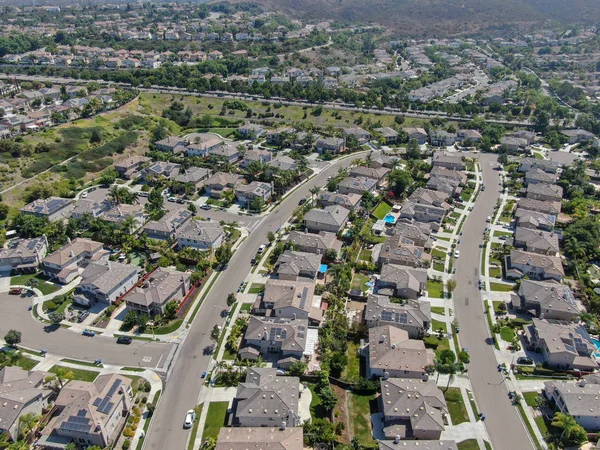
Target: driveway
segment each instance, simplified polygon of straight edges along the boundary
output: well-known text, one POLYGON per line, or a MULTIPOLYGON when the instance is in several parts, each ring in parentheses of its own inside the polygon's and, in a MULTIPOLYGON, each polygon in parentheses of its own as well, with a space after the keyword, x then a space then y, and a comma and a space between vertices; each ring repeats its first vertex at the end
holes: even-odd
POLYGON ((500 196, 499 172, 493 169, 496 164, 496 155, 482 154, 479 157, 483 173, 483 181, 487 188, 479 197, 463 228, 463 235, 473 237, 469 239, 463 239, 457 247, 461 254, 461 264, 456 264, 456 274, 457 286, 453 294, 456 316, 461 326, 460 339, 461 346, 469 349, 471 360, 469 367, 469 376, 480 411, 487 416, 487 427, 494 449, 499 450, 531 449, 533 446, 517 411, 508 398, 503 376, 497 371, 497 364, 493 346, 486 344, 486 338, 491 336, 483 308, 483 304, 477 284, 480 274, 481 245, 483 244, 483 232, 486 226, 486 217, 491 216, 497 200, 500 196))

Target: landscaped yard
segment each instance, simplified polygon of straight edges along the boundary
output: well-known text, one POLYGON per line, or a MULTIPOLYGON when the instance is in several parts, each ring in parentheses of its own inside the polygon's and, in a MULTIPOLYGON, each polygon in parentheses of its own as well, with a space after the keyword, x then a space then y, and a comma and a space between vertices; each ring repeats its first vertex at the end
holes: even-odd
POLYGON ((26 286, 28 281, 32 278, 35 278, 38 282, 37 286, 34 286, 41 291, 43 295, 48 295, 53 293, 59 290, 59 287, 45 281, 41 276, 41 274, 29 274, 25 275, 19 275, 11 277, 10 282, 11 286, 17 285, 26 286))
POLYGON ((348 396, 348 404, 350 428, 350 433, 352 437, 357 437, 362 445, 368 445, 375 444, 372 434, 370 414, 371 415, 370 403, 376 396, 363 396, 350 393, 348 396))
POLYGON ((265 284, 253 283, 249 289, 248 292, 250 294, 257 294, 263 292, 265 289, 265 284))
POLYGON ((431 323, 432 325, 432 329, 437 332, 438 331, 441 329, 446 333, 447 331, 447 324, 444 322, 439 321, 434 319, 433 318, 431 323))
POLYGON ((328 417, 326 410, 322 407, 321 403, 322 403, 316 392, 316 387, 314 384, 306 383, 311 392, 312 396, 310 407, 311 418, 324 418, 328 417))
POLYGON ((443 298, 443 283, 438 281, 431 280, 427 280, 427 289, 429 297, 442 298, 443 298))
POLYGON ((360 259, 358 260, 370 262, 371 260, 372 251, 367 249, 362 249, 359 254, 358 258, 360 259))
POLYGON ((488 271, 489 275, 490 276, 496 278, 501 278, 502 276, 502 269, 498 267, 489 267, 488 271))
POLYGON ((458 449, 461 450, 479 450, 479 447, 478 443, 476 439, 468 439, 457 444, 458 449))
POLYGON ((464 202, 469 201, 473 193, 473 189, 469 187, 467 187, 463 189, 460 195, 460 197, 464 202))
POLYGON ((431 312, 434 313, 442 315, 445 315, 445 308, 443 307, 432 306, 431 308, 431 312))
POLYGON ((507 342, 511 342, 514 338, 515 334, 513 329, 509 327, 502 327, 500 330, 500 335, 503 340, 507 342))
POLYGON ((532 391, 528 392, 522 392, 523 400, 524 398, 525 402, 528 406, 532 407, 536 406, 536 399, 541 396, 539 392, 535 391, 532 391))
POLYGON ((392 210, 392 206, 385 202, 380 202, 378 206, 374 209, 372 215, 378 219, 381 220, 392 210))
POLYGON ((435 258, 442 259, 440 260, 445 260, 446 254, 446 252, 439 249, 433 249, 431 253, 432 257, 435 258))
POLYGON ((347 355, 348 361, 344 370, 342 374, 342 379, 352 382, 357 382, 360 378, 360 357, 358 353, 359 349, 359 345, 352 341, 349 341, 348 344, 347 355))
POLYGON ((249 313, 251 311, 253 304, 249 303, 243 303, 240 308, 240 312, 245 311, 249 313))
POLYGON ((499 231, 494 231, 494 232, 493 236, 495 237, 508 236, 512 236, 512 234, 511 232, 499 231))
POLYGON ((490 283, 490 288, 492 291, 509 292, 513 290, 514 285, 503 284, 499 283, 490 283))
POLYGON ((169 334, 175 331, 180 327, 183 322, 183 320, 182 319, 178 319, 173 321, 169 324, 162 327, 155 328, 153 331, 154 334, 160 335, 169 334))
POLYGON ((363 291, 366 291, 367 289, 366 283, 369 281, 369 276, 355 271, 352 281, 351 285, 351 289, 355 289, 363 291))
POLYGON ((444 265, 443 263, 435 262, 433 264, 433 269, 440 272, 444 272, 444 265))
POLYGON ((465 405, 459 388, 449 388, 444 394, 446 400, 453 425, 457 425, 469 421, 468 414, 467 410, 465 405))
POLYGON ((77 369, 55 365, 49 369, 49 372, 55 374, 57 373, 59 369, 64 369, 66 373, 72 373, 74 381, 75 380, 93 382, 99 374, 99 372, 80 369, 77 369))
POLYGON ((226 416, 229 403, 225 401, 226 402, 211 402, 208 408, 205 425, 202 438, 203 440, 209 437, 216 439, 221 428, 226 425, 226 416))

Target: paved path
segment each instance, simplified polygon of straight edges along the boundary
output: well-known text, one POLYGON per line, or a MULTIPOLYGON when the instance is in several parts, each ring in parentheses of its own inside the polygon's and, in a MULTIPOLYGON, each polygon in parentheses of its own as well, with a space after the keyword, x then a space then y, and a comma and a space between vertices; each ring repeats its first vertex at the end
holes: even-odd
POLYGON ((470 349, 471 361, 469 368, 469 374, 477 403, 482 413, 486 414, 489 425, 488 430, 493 446, 497 450, 509 450, 533 448, 530 438, 517 412, 507 397, 507 390, 502 376, 497 370, 497 364, 493 346, 486 344, 486 340, 490 335, 477 282, 480 275, 481 246, 487 217, 491 216, 496 202, 500 195, 499 174, 491 164, 497 165, 495 155, 482 154, 479 158, 486 190, 481 192, 476 203, 463 228, 463 235, 471 238, 462 240, 458 246, 461 256, 456 272, 457 286, 454 292, 454 304, 457 317, 461 325, 461 344, 470 349))

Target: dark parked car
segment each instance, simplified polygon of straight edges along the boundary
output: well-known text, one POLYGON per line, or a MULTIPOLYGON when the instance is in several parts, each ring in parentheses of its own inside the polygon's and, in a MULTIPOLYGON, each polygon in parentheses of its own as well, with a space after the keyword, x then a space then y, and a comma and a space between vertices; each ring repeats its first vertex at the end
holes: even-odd
POLYGON ((9 290, 9 294, 12 295, 20 295, 22 292, 22 288, 13 288, 9 290))
POLYGON ((517 360, 517 364, 526 365, 533 365, 534 363, 534 362, 531 358, 527 357, 519 357, 517 360))
POLYGON ((127 345, 131 344, 132 340, 132 338, 128 336, 120 336, 117 340, 117 344, 122 344, 127 345))

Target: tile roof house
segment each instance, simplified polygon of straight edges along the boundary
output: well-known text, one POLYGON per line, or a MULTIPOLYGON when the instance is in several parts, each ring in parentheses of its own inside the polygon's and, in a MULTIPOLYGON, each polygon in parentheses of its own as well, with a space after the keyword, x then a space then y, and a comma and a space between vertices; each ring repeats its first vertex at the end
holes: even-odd
POLYGON ((527 148, 529 144, 527 139, 520 138, 511 136, 504 136, 501 140, 501 146, 507 148, 512 151, 516 152, 527 148))
POLYGON ((343 128, 342 131, 344 137, 353 136, 357 139, 359 143, 366 143, 370 141, 371 137, 370 133, 363 129, 357 126, 347 128, 343 128))
POLYGON ((520 251, 522 250, 512 249, 509 255, 505 256, 506 277, 516 279, 523 278, 527 276, 532 279, 542 280, 553 279, 560 282, 565 275, 560 256, 552 256, 542 255, 535 253, 520 251))
POLYGON ((410 300, 403 304, 392 302, 388 296, 370 294, 367 299, 367 303, 364 314, 364 318, 369 328, 390 325, 408 332, 410 338, 415 339, 420 339, 425 335, 430 326, 431 320, 431 311, 429 303, 410 300))
POLYGON ((429 268, 431 260, 431 255, 425 252, 423 247, 417 246, 399 235, 391 235, 381 246, 377 255, 377 247, 373 250, 374 257, 380 265, 387 264, 394 264, 402 266, 407 266, 415 268, 429 268))
POLYGON ((417 140, 418 144, 422 145, 427 143, 428 135, 425 129, 421 128, 414 128, 410 127, 408 128, 404 128, 404 130, 407 134, 409 139, 410 140, 414 139, 417 140))
POLYGON ((445 208, 426 204, 416 203, 407 200, 404 204, 400 213, 399 219, 405 219, 409 221, 413 221, 430 224, 431 228, 435 231, 439 229, 447 211, 445 208))
POLYGON ((127 180, 137 178, 140 169, 142 165, 152 160, 147 157, 134 155, 114 164, 114 166, 118 173, 120 177, 127 180))
POLYGON ((88 215, 93 218, 97 218, 103 214, 107 211, 111 209, 112 205, 108 199, 104 199, 103 201, 99 201, 84 199, 79 199, 75 204, 73 209, 71 210, 70 217, 76 219, 80 219, 88 215))
POLYGON ((560 214, 561 210, 561 201, 549 201, 539 200, 528 198, 520 198, 517 202, 517 210, 525 210, 537 212, 552 215, 556 217, 560 214))
POLYGON ((331 153, 336 154, 343 151, 345 146, 345 140, 341 138, 329 137, 325 138, 320 138, 316 140, 315 147, 319 154, 327 153, 327 152, 331 153))
POLYGON ((188 294, 190 285, 190 273, 186 273, 167 268, 159 268, 153 272, 140 284, 128 293, 124 298, 126 304, 129 309, 146 313, 152 316, 163 313, 165 305, 172 300, 180 301, 188 294))
POLYGON ((391 234, 401 236, 405 242, 411 241, 413 245, 426 248, 432 248, 432 242, 431 235, 432 231, 429 225, 418 222, 410 223, 399 221, 396 224, 391 234))
POLYGON ((178 176, 181 169, 181 164, 174 164, 174 163, 158 161, 140 171, 140 175, 142 179, 147 180, 158 177, 173 178, 173 179, 178 176))
POLYGON ((142 205, 136 204, 137 205, 119 204, 121 205, 116 205, 102 215, 101 218, 106 221, 113 224, 118 228, 119 228, 126 219, 130 217, 134 219, 136 226, 139 227, 143 225, 145 221, 144 209, 142 205))
POLYGON ((460 182, 453 179, 443 177, 438 175, 432 174, 428 180, 426 186, 429 189, 442 192, 446 194, 450 197, 454 197, 458 196, 461 191, 460 182))
POLYGON ((594 137, 596 136, 592 133, 582 129, 574 129, 570 130, 564 130, 560 133, 568 137, 568 143, 571 144, 579 143, 585 141, 596 138, 594 137))
POLYGON ((342 194, 357 194, 362 196, 366 192, 374 192, 376 189, 378 184, 377 181, 371 178, 363 177, 347 177, 338 184, 338 192, 342 194))
POLYGON ((319 202, 323 207, 339 205, 347 209, 352 210, 359 206, 362 198, 362 194, 352 193, 346 194, 334 193, 327 191, 322 191, 319 195, 319 202))
MULTIPOLYGON (((526 140, 527 141, 527 145, 530 145, 537 140, 537 134, 534 132, 526 130, 518 130, 511 133, 510 132, 509 136, 526 140)), ((540 161, 542 160, 537 160, 540 161)))
POLYGON ((48 242, 45 234, 40 237, 31 239, 19 239, 10 243, 6 248, 0 248, 0 266, 9 268, 18 272, 35 272, 42 260, 46 256, 48 244, 48 242))
POLYGON ((6 433, 9 439, 18 440, 18 431, 20 418, 26 414, 33 414, 37 416, 42 415, 42 410, 47 404, 48 397, 52 394, 52 390, 44 388, 44 379, 48 374, 41 371, 28 371, 16 366, 5 366, 0 369, 0 435, 6 433))
POLYGON ((444 192, 419 187, 408 197, 408 201, 419 204, 434 206, 442 208, 448 210, 451 206, 446 202, 448 195, 444 192))
POLYGON ((92 446, 96 445, 103 448, 113 443, 119 436, 121 428, 130 412, 132 399, 131 380, 121 375, 114 374, 98 375, 94 382, 76 381, 71 381, 62 388, 55 402, 56 413, 43 430, 37 445, 43 448, 62 448, 71 442, 92 446))
POLYGON ((244 155, 244 157, 241 163, 241 167, 246 168, 253 162, 258 162, 264 164, 268 163, 272 158, 271 152, 264 150, 248 150, 244 155))
POLYGON ((378 440, 379 450, 459 450, 455 441, 449 440, 408 440, 410 441, 397 439, 396 441, 395 437, 390 437, 390 440, 378 440))
POLYGON ((427 281, 427 270, 423 269, 416 269, 398 265, 390 264, 383 264, 380 276, 375 284, 375 293, 381 295, 386 295, 392 297, 407 299, 416 299, 420 297, 426 289, 427 281))
POLYGON ((535 158, 527 157, 528 158, 523 158, 520 162, 518 170, 520 172, 527 172, 533 169, 543 170, 545 173, 554 174, 557 172, 558 168, 557 164, 550 160, 544 160, 535 158))
POLYGON ((444 166, 433 166, 430 173, 431 177, 440 177, 445 178, 452 181, 458 185, 465 185, 467 182, 467 177, 464 171, 460 170, 451 169, 444 166))
POLYGON ((252 201, 256 198, 260 198, 267 202, 273 194, 273 190, 274 188, 272 183, 267 183, 258 181, 254 181, 249 184, 237 184, 235 188, 235 192, 238 200, 240 203, 249 207, 252 201))
MULTIPOLYGON (((451 146, 455 143, 457 139, 457 135, 453 133, 450 133, 444 130, 436 129, 429 132, 429 139, 432 146, 444 147, 451 146)), ((461 170, 460 168, 456 170, 461 170)), ((435 162, 435 156, 434 159, 435 162)))
POLYGON ((310 324, 320 324, 323 319, 324 311, 321 310, 321 302, 320 297, 314 297, 314 283, 309 280, 285 280, 269 279, 265 286, 265 290, 262 296, 258 296, 252 308, 252 314, 291 319, 307 319, 310 324))
POLYGON ((302 422, 299 415, 300 382, 298 377, 277 376, 277 368, 249 368, 244 382, 239 383, 232 407, 232 425, 236 427, 259 427, 280 426, 284 421, 287 427, 294 427, 301 426, 302 422))
POLYGON ((323 231, 337 233, 344 227, 348 218, 350 211, 342 206, 329 206, 322 209, 316 208, 311 209, 304 217, 304 226, 311 232, 317 233, 323 231))
POLYGON ((205 251, 215 249, 221 246, 224 236, 224 231, 222 226, 217 222, 213 221, 191 220, 182 228, 180 228, 176 234, 177 244, 177 248, 181 250, 188 247, 194 248, 201 251, 205 251))
POLYGON ((244 178, 240 175, 223 172, 216 172, 204 182, 207 195, 213 198, 220 198, 224 191, 234 189, 244 178))
POLYGON ((188 156, 196 156, 205 157, 212 153, 212 151, 218 148, 223 144, 223 140, 220 137, 213 134, 205 133, 194 133, 184 150, 185 154, 188 156))
POLYGON ((306 278, 311 279, 315 279, 319 271, 321 260, 321 255, 290 250, 286 250, 280 255, 275 264, 274 270, 280 280, 294 280, 306 278))
POLYGON ((112 261, 104 260, 97 262, 92 262, 85 268, 81 275, 82 281, 77 287, 74 301, 83 306, 90 306, 96 302, 111 304, 135 285, 138 281, 140 268, 134 265, 118 263, 112 261))
POLYGON ((297 231, 291 231, 287 242, 293 244, 300 252, 314 253, 320 255, 324 254, 329 249, 334 249, 338 254, 342 246, 342 242, 338 240, 336 234, 328 232, 322 231, 317 234, 313 233, 308 233, 297 231))
POLYGON ((263 359, 269 357, 270 360, 274 353, 278 359, 277 366, 285 368, 290 366, 293 362, 302 360, 306 347, 307 341, 308 319, 294 319, 251 316, 238 355, 243 359, 256 360, 258 356, 262 355, 263 359))
POLYGON ((180 172, 174 179, 179 182, 184 183, 190 183, 195 187, 199 189, 205 184, 202 182, 208 179, 212 172, 210 169, 199 167, 191 167, 182 172, 180 172))
POLYGON ((423 340, 410 339, 407 331, 388 325, 377 327, 369 328, 369 344, 360 351, 368 360, 367 369, 367 378, 377 377, 384 378, 405 378, 427 380, 429 376, 429 372, 434 364, 435 356, 433 350, 425 348, 423 340))
POLYGON ((558 175, 552 173, 548 173, 541 169, 533 168, 525 173, 525 185, 536 184, 543 184, 541 183, 550 184, 555 184, 558 180, 558 175))
POLYGON ((277 450, 303 450, 304 446, 303 429, 302 427, 282 427, 281 424, 274 424, 272 428, 264 427, 224 427, 220 429, 216 445, 215 450, 258 450, 262 449, 277 450))
POLYGON ((79 275, 79 267, 85 267, 90 262, 99 261, 108 257, 108 252, 103 249, 103 244, 86 238, 75 238, 75 239, 44 258, 41 265, 42 272, 46 277, 54 279, 63 284, 67 284, 79 275))
POLYGON ((384 431, 386 438, 393 439, 398 435, 401 439, 416 440, 432 440, 439 439, 447 423, 448 408, 443 393, 437 386, 435 380, 431 379, 426 381, 416 379, 394 378, 380 379, 381 389, 381 394, 377 400, 384 417, 384 431))
POLYGON ((600 431, 600 416, 598 413, 600 406, 599 402, 600 392, 600 385, 596 384, 588 384, 584 381, 573 382, 555 381, 545 381, 544 386, 543 393, 555 410, 574 417, 576 422, 588 432, 593 433, 600 431))
POLYGON ((360 178, 363 177, 370 178, 375 180, 379 183, 384 180, 384 179, 391 170, 387 168, 373 168, 362 166, 356 166, 351 168, 349 173, 350 177, 360 178))
POLYGON ((457 170, 462 171, 466 169, 466 166, 463 160, 462 156, 458 156, 445 152, 435 152, 433 157, 432 162, 433 167, 442 167, 451 170, 457 170))
POLYGON ((247 124, 240 125, 237 130, 244 139, 250 139, 254 140, 261 136, 265 131, 261 125, 249 123, 245 123, 247 124))
POLYGON ((481 141, 482 137, 481 133, 479 131, 470 129, 462 129, 457 131, 457 140, 458 142, 462 142, 466 140, 470 140, 476 143, 481 141))
MULTIPOLYGON (((222 143, 216 147, 211 149, 209 155, 230 163, 234 163, 238 161, 241 156, 239 150, 233 145, 229 143, 222 143)), ((189 156, 189 149, 187 153, 189 156)))
POLYGON ((382 128, 376 128, 375 131, 381 134, 381 135, 385 141, 385 144, 390 145, 396 144, 397 142, 398 136, 398 132, 397 132, 393 129, 389 127, 384 127, 382 128))
POLYGON ((559 248, 559 243, 558 236, 556 233, 549 231, 536 230, 529 228, 521 227, 517 227, 515 233, 513 241, 514 247, 523 249, 526 251, 545 255, 558 256, 559 248))
POLYGON ((540 318, 571 321, 575 319, 581 312, 572 292, 568 286, 553 282, 543 282, 523 279, 520 284, 518 293, 519 297, 513 296, 512 304, 518 309, 540 318))
POLYGON ((572 322, 533 318, 533 323, 525 327, 523 335, 529 350, 540 352, 549 366, 567 370, 573 370, 592 371, 600 367, 594 356, 596 348, 592 339, 584 325, 572 322))
POLYGON ((298 166, 298 161, 286 155, 280 155, 266 164, 270 169, 274 169, 282 171, 292 171, 297 170, 298 166))
POLYGON ((151 220, 144 225, 143 230, 150 239, 165 240, 174 238, 180 230, 187 226, 188 222, 192 220, 193 214, 185 208, 178 208, 167 212, 163 217, 158 220, 151 220))
POLYGON ((558 202, 562 201, 563 195, 563 188, 557 185, 551 184, 529 184, 526 189, 526 197, 529 199, 537 200, 554 202, 558 202))
POLYGON ((521 208, 517 208, 515 215, 517 227, 524 228, 528 228, 533 230, 540 229, 538 230, 553 231, 558 216, 539 212, 531 211, 521 208))
POLYGON ((72 200, 58 197, 50 197, 48 198, 35 200, 21 208, 20 211, 23 214, 27 214, 48 219, 50 222, 67 218, 73 207, 73 203, 72 200))
POLYGON ((187 142, 183 139, 175 136, 170 136, 154 143, 154 147, 159 150, 164 151, 174 151, 175 148, 179 146, 185 146, 187 142))

